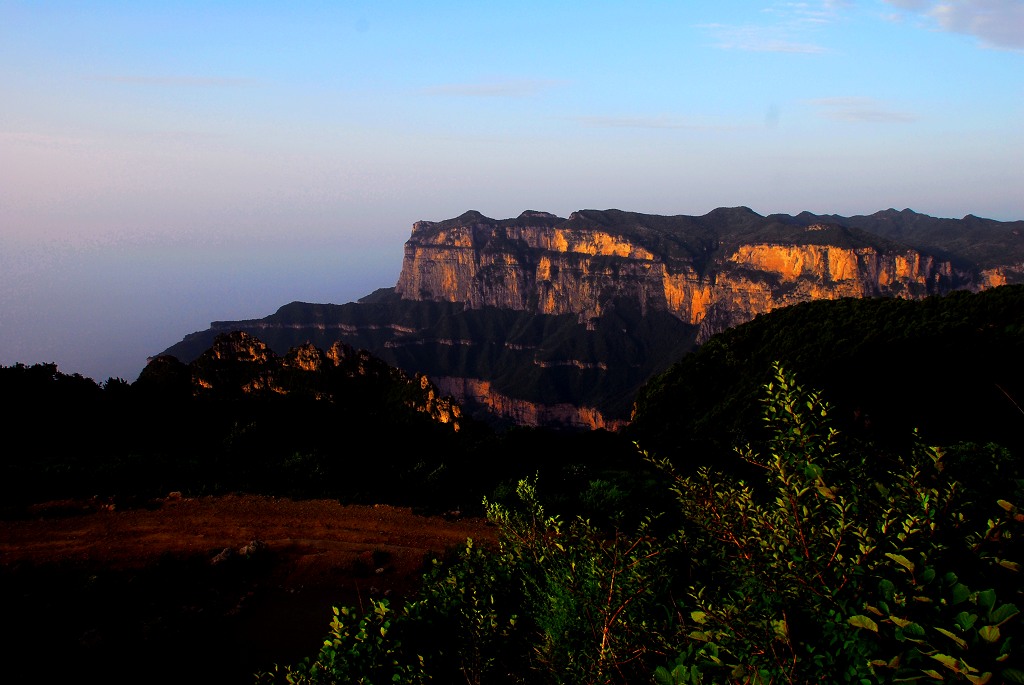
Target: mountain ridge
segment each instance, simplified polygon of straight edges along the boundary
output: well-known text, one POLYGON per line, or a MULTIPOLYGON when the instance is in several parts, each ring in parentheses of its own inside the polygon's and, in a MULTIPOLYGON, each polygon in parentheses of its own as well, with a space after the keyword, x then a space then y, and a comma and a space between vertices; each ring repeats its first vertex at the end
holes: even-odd
POLYGON ((193 333, 164 352, 188 361, 210 345, 214 333, 240 329, 257 335, 279 353, 307 341, 325 349, 337 341, 370 351, 405 371, 424 373, 480 416, 543 425, 555 424, 584 428, 619 428, 630 416, 633 395, 645 381, 715 334, 770 310, 810 300, 852 297, 919 297, 1024 282, 1024 221, 1002 222, 974 217, 939 219, 907 209, 847 217, 809 213, 760 215, 747 207, 720 207, 702 216, 646 214, 615 209, 575 211, 566 218, 531 209, 514 218, 492 219, 475 210, 441 221, 416 221, 404 249, 402 270, 394 289, 380 289, 351 304, 290 303, 261 319, 213 322, 209 330, 193 333))

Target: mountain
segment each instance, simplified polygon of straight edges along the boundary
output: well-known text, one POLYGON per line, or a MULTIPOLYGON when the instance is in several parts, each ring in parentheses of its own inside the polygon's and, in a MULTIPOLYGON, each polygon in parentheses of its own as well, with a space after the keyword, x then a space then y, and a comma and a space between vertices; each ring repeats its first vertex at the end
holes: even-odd
POLYGON ((976 218, 940 219, 906 210, 888 210, 865 216, 758 214, 746 207, 718 208, 702 216, 664 216, 612 210, 581 210, 564 219, 541 211, 526 211, 514 219, 494 220, 474 211, 446 221, 417 221, 405 246, 402 270, 396 286, 344 305, 294 302, 261 319, 213 322, 210 329, 191 334, 162 353, 186 362, 197 358, 221 332, 243 331, 258 337, 279 353, 306 342, 325 349, 338 341, 370 352, 409 373, 422 373, 474 415, 521 425, 550 425, 618 429, 629 420, 635 395, 643 383, 719 332, 776 309, 811 300, 876 297, 920 298, 960 290, 978 291, 1024 280, 1024 223, 976 218))

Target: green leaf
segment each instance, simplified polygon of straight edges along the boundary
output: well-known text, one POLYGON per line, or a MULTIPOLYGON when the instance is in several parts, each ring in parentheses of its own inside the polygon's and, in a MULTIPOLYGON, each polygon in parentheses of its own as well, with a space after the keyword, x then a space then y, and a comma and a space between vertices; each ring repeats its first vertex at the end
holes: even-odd
POLYGON ((989 611, 993 608, 996 598, 996 593, 992 588, 978 593, 978 605, 984 610, 989 611))
POLYGON ((960 673, 960 665, 959 660, 954 657, 944 654, 939 653, 937 654, 930 654, 929 656, 940 663, 947 668, 957 673, 960 673))
POLYGON ((884 555, 905 568, 910 572, 913 573, 915 568, 915 564, 902 555, 887 553, 884 555))
POLYGON ((908 639, 916 640, 916 638, 923 638, 925 635, 925 630, 921 625, 912 622, 901 628, 897 632, 908 639))
POLYGON ((804 473, 806 477, 813 478, 822 478, 823 472, 821 468, 817 465, 812 463, 807 463, 804 468, 804 473))
POLYGON ((998 626, 992 625, 987 625, 979 629, 978 634, 981 638, 987 642, 996 642, 1000 637, 1000 631, 998 626))
POLYGON ((961 611, 954 619, 955 625, 963 631, 965 631, 971 628, 977 620, 978 616, 975 614, 971 614, 965 611, 961 611))
POLYGON ((1024 671, 1012 668, 1007 668, 1002 671, 1002 678, 1008 683, 1024 684, 1024 671))
POLYGON ((951 632, 942 628, 936 627, 935 628, 936 631, 944 635, 952 640, 962 649, 967 649, 968 647, 967 643, 963 639, 951 632))
POLYGON ((862 615, 853 615, 848 620, 849 624, 854 627, 870 630, 877 633, 878 631, 878 627, 874 620, 869 617, 862 615))
POLYGON ((996 624, 1000 625, 1020 613, 1015 605, 1008 603, 1002 605, 991 614, 991 621, 996 624))

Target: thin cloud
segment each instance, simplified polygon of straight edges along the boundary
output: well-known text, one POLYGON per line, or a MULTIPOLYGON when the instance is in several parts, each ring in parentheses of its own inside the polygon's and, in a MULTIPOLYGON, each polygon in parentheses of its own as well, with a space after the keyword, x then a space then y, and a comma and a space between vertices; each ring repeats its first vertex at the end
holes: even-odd
POLYGON ((93 77, 92 80, 124 84, 169 87, 237 87, 255 85, 255 81, 251 79, 239 78, 188 76, 149 76, 127 75, 93 77))
POLYGON ((708 124, 683 118, 663 117, 621 117, 599 116, 580 116, 572 119, 585 126, 597 128, 621 128, 675 130, 722 130, 736 128, 731 126, 718 124, 708 124))
POLYGON ((717 24, 707 24, 701 26, 714 36, 716 48, 727 50, 737 50, 757 52, 777 52, 786 53, 817 54, 826 52, 825 48, 817 44, 795 41, 789 38, 787 30, 774 26, 762 26, 752 25, 740 26, 717 24))
POLYGON ((944 31, 974 36, 986 47, 1009 50, 1024 51, 1024 3, 1019 0, 949 0, 944 2, 932 0, 885 0, 890 4, 905 11, 920 14, 944 31))
POLYGON ((525 80, 514 80, 474 83, 450 84, 443 84, 426 87, 420 90, 421 94, 432 96, 472 97, 526 97, 533 96, 554 88, 564 86, 566 82, 553 80, 525 80))
POLYGON ((848 3, 844 0, 824 0, 820 2, 779 2, 764 9, 761 13, 771 21, 765 23, 752 23, 736 25, 715 23, 699 25, 714 37, 716 49, 806 54, 818 54, 827 52, 826 48, 811 40, 816 30, 835 21, 839 13, 848 3))
POLYGON ((871 98, 863 97, 835 97, 810 100, 809 104, 816 106, 819 110, 820 116, 835 120, 859 123, 909 123, 917 121, 918 117, 912 114, 897 111, 886 108, 883 104, 871 98))
POLYGON ((835 18, 837 9, 843 5, 827 1, 820 3, 796 2, 786 2, 776 4, 763 10, 765 14, 778 17, 780 22, 785 25, 812 24, 822 24, 831 23, 835 18))
POLYGON ((76 147, 93 144, 95 141, 86 138, 28 132, 0 131, 0 143, 7 143, 35 147, 76 147))
POLYGON ((904 10, 913 11, 925 11, 931 3, 931 0, 885 0, 890 4, 904 10))

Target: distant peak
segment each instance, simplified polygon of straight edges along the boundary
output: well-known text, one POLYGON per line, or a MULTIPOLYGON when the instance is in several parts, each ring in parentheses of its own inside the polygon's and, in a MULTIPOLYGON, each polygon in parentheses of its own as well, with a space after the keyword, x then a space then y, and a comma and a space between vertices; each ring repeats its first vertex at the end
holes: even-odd
POLYGON ((583 209, 572 212, 569 216, 568 221, 578 224, 583 223, 591 225, 596 225, 611 226, 619 223, 625 213, 620 210, 614 209, 601 210, 591 209, 583 209))
POLYGON ((518 218, 520 219, 531 218, 535 218, 555 219, 559 218, 555 215, 547 212, 532 210, 526 210, 521 213, 518 218))
POLYGON ((912 209, 906 208, 899 210, 890 207, 890 208, 875 213, 873 216, 878 217, 883 217, 885 218, 899 216, 907 217, 912 216, 916 216, 919 214, 912 209))
POLYGON ((720 207, 715 209, 708 213, 710 215, 745 216, 755 216, 760 217, 761 215, 746 206, 739 206, 735 207, 720 207))
POLYGON ((470 210, 456 218, 456 221, 464 223, 484 221, 494 221, 476 210, 470 210))

